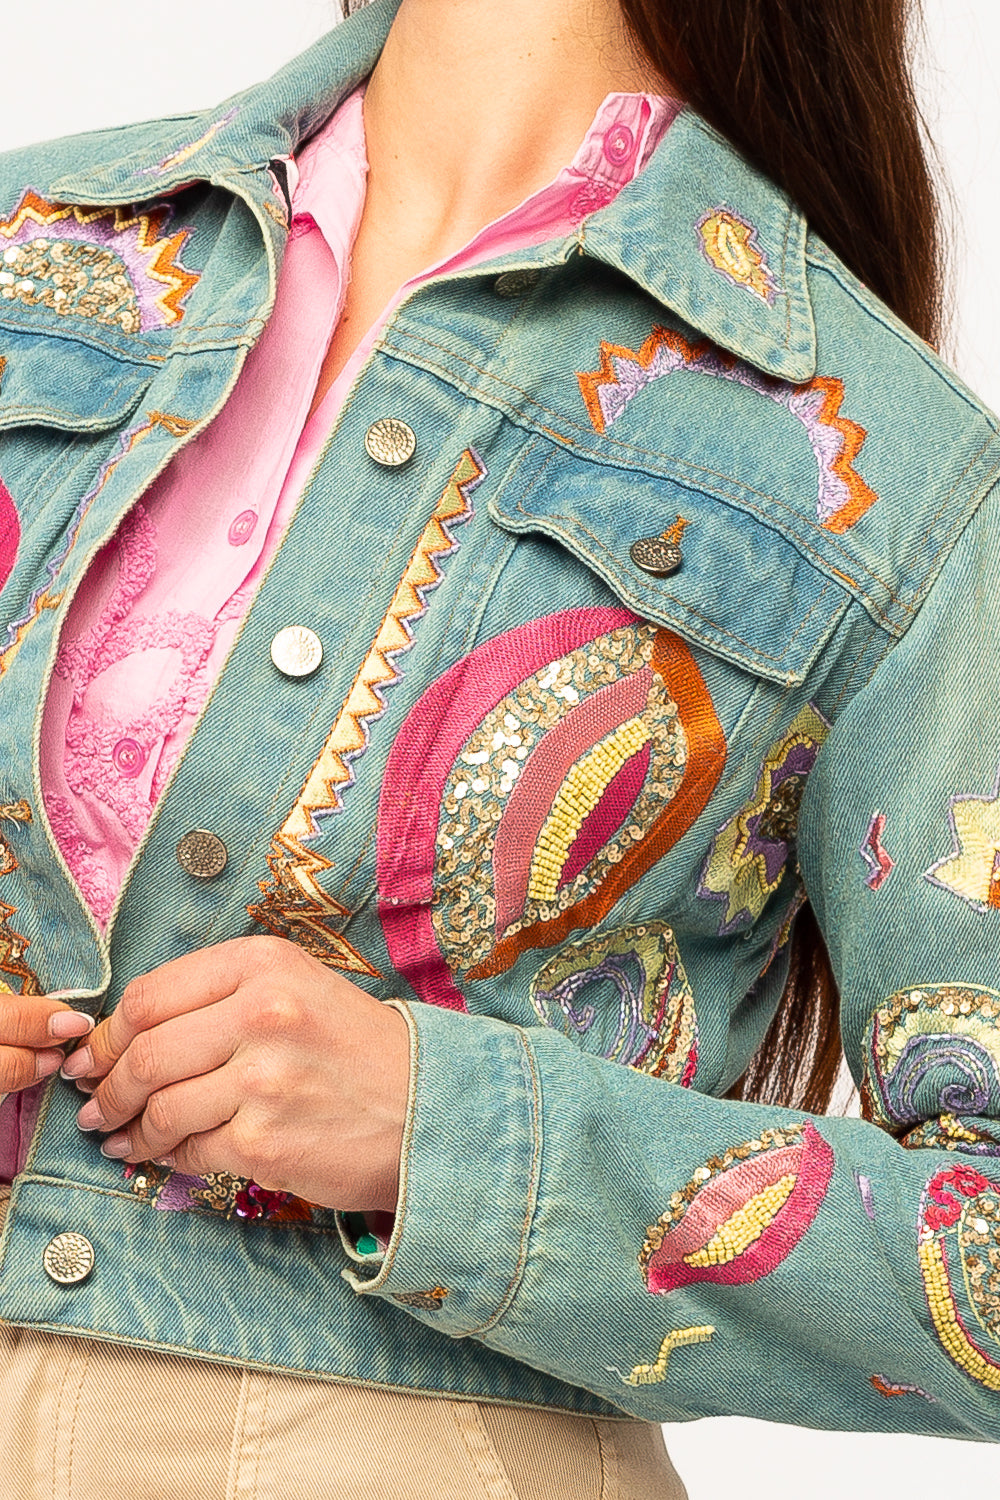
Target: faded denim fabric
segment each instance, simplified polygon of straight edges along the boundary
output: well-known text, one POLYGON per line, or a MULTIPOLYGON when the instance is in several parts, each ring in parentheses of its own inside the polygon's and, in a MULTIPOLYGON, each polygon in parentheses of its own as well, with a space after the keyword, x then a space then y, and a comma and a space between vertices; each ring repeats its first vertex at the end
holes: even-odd
POLYGON ((52 1080, 1 1241, 0 1319, 314 1376, 657 1420, 730 1412, 829 1427, 1000 1437, 1000 792, 997 432, 994 417, 810 234, 796 209, 689 111, 679 116, 646 171, 570 237, 420 287, 392 317, 358 381, 137 856, 106 938, 96 930, 54 846, 38 787, 37 722, 62 619, 90 559, 155 476, 222 406, 271 307, 288 223, 276 160, 296 150, 375 63, 393 13, 378 0, 272 79, 212 112, 37 147, 0 158, 0 706, 0 989, 69 992, 106 1015, 132 977, 185 952, 247 932, 285 935, 404 1011, 412 1031, 411 1094, 399 1215, 386 1253, 361 1254, 355 1226, 327 1210, 255 1197, 245 1183, 176 1181, 152 1166, 128 1176, 76 1128, 74 1087, 52 1080), (842 990, 844 1043, 870 1119, 830 1120, 725 1100, 766 1030, 783 987, 789 925, 805 889, 822 921, 842 990), (275 631, 300 622, 327 648, 314 677, 283 678, 267 654, 275 631), (87 1236, 97 1261, 87 1280, 60 1286, 42 1268, 46 1245, 67 1229, 87 1236), (201 883, 178 864, 177 842, 194 827, 213 830, 229 849, 224 874, 201 883), (405 420, 418 443, 405 467, 379 466, 364 448, 373 422, 405 420), (642 563, 679 545, 680 568, 654 575, 642 563))

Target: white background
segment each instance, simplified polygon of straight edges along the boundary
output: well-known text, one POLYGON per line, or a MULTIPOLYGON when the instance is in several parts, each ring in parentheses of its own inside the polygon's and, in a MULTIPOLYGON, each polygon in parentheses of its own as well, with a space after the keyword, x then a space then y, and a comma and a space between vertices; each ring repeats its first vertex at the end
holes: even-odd
MULTIPOLYGON (((176 7, 137 4, 135 0, 48 0, 44 7, 3 3, 4 80, 0 110, 0 150, 58 135, 208 106, 274 70, 319 35, 334 20, 334 0, 201 0, 176 7)), ((926 0, 927 38, 918 73, 922 101, 956 202, 951 284, 954 302, 953 335, 947 353, 958 371, 994 408, 1000 408, 1000 10, 999 0, 926 0)), ((668 1431, 668 1444, 693 1500, 919 1500, 962 1492, 991 1500, 1000 1495, 1000 1453, 996 1448, 914 1438, 828 1434, 733 1419, 694 1423, 668 1431)))

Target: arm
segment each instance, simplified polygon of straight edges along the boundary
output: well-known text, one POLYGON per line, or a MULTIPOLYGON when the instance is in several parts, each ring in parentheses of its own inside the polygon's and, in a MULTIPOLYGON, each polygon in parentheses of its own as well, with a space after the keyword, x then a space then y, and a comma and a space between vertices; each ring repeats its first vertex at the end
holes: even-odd
POLYGON ((803 875, 827 936, 842 992, 845 1049, 876 1124, 715 1100, 582 1053, 563 1036, 411 1003, 412 1080, 399 1211, 388 1253, 361 1259, 350 1279, 365 1294, 402 1297, 411 1314, 453 1336, 470 1336, 653 1419, 734 1412, 813 1425, 1000 1438, 1000 1162, 1000 991, 997 883, 1000 647, 996 583, 1000 520, 994 493, 954 548, 919 617, 841 714, 819 756, 804 799, 799 852, 803 875))

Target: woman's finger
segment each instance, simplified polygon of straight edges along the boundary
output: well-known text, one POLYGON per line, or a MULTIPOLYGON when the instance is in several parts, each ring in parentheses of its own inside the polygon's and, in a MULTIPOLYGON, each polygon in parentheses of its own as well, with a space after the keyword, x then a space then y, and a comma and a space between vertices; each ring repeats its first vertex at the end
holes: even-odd
POLYGON ((0 1046, 0 1093, 16 1093, 53 1074, 63 1061, 63 1053, 56 1049, 43 1047, 36 1049, 0 1046))
MULTIPOLYGON (((102 1152, 109 1156, 135 1161, 158 1160, 176 1153, 189 1136, 211 1132, 226 1124, 235 1114, 239 1105, 238 1092, 231 1072, 223 1068, 214 1072, 173 1084, 155 1093, 141 1116, 110 1135, 102 1144, 102 1152)), ((238 1165, 230 1165, 226 1170, 237 1171, 238 1165)))
POLYGON ((82 1129, 113 1130, 142 1115, 149 1099, 172 1084, 214 1072, 228 1061, 238 1044, 231 1012, 224 1006, 218 1004, 172 1018, 135 1037, 76 1117, 82 1129))
POLYGON ((247 979, 258 974, 270 964, 277 964, 277 941, 267 937, 250 937, 232 940, 189 953, 133 980, 126 988, 116 1009, 99 1025, 90 1041, 94 1077, 107 1073, 139 1034, 170 1019, 210 1006, 228 997, 247 979))
POLYGON ((86 1035, 94 1027, 91 1017, 58 1000, 41 996, 24 996, 0 993, 0 1045, 15 1048, 47 1048, 72 1038, 86 1035))

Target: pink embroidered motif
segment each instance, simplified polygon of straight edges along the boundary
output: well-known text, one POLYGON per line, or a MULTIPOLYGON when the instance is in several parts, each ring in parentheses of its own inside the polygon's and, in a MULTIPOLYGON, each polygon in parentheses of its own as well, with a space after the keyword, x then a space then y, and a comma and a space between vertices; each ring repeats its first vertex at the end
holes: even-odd
POLYGON ((20 541, 20 526, 18 514, 8 490, 0 478, 0 589, 2 589, 14 566, 20 541))
POLYGON ((676 1210, 668 1209, 650 1230, 638 1260, 649 1291, 661 1295, 690 1284, 704 1281, 733 1285, 749 1283, 773 1272, 788 1256, 810 1227, 827 1193, 834 1166, 833 1150, 810 1122, 761 1132, 757 1139, 727 1151, 722 1158, 712 1158, 693 1175, 676 1210))
POLYGON ((877 891, 883 886, 895 867, 895 862, 884 848, 882 840, 886 824, 886 815, 877 811, 873 817, 867 833, 859 851, 869 870, 865 881, 870 890, 877 891))

